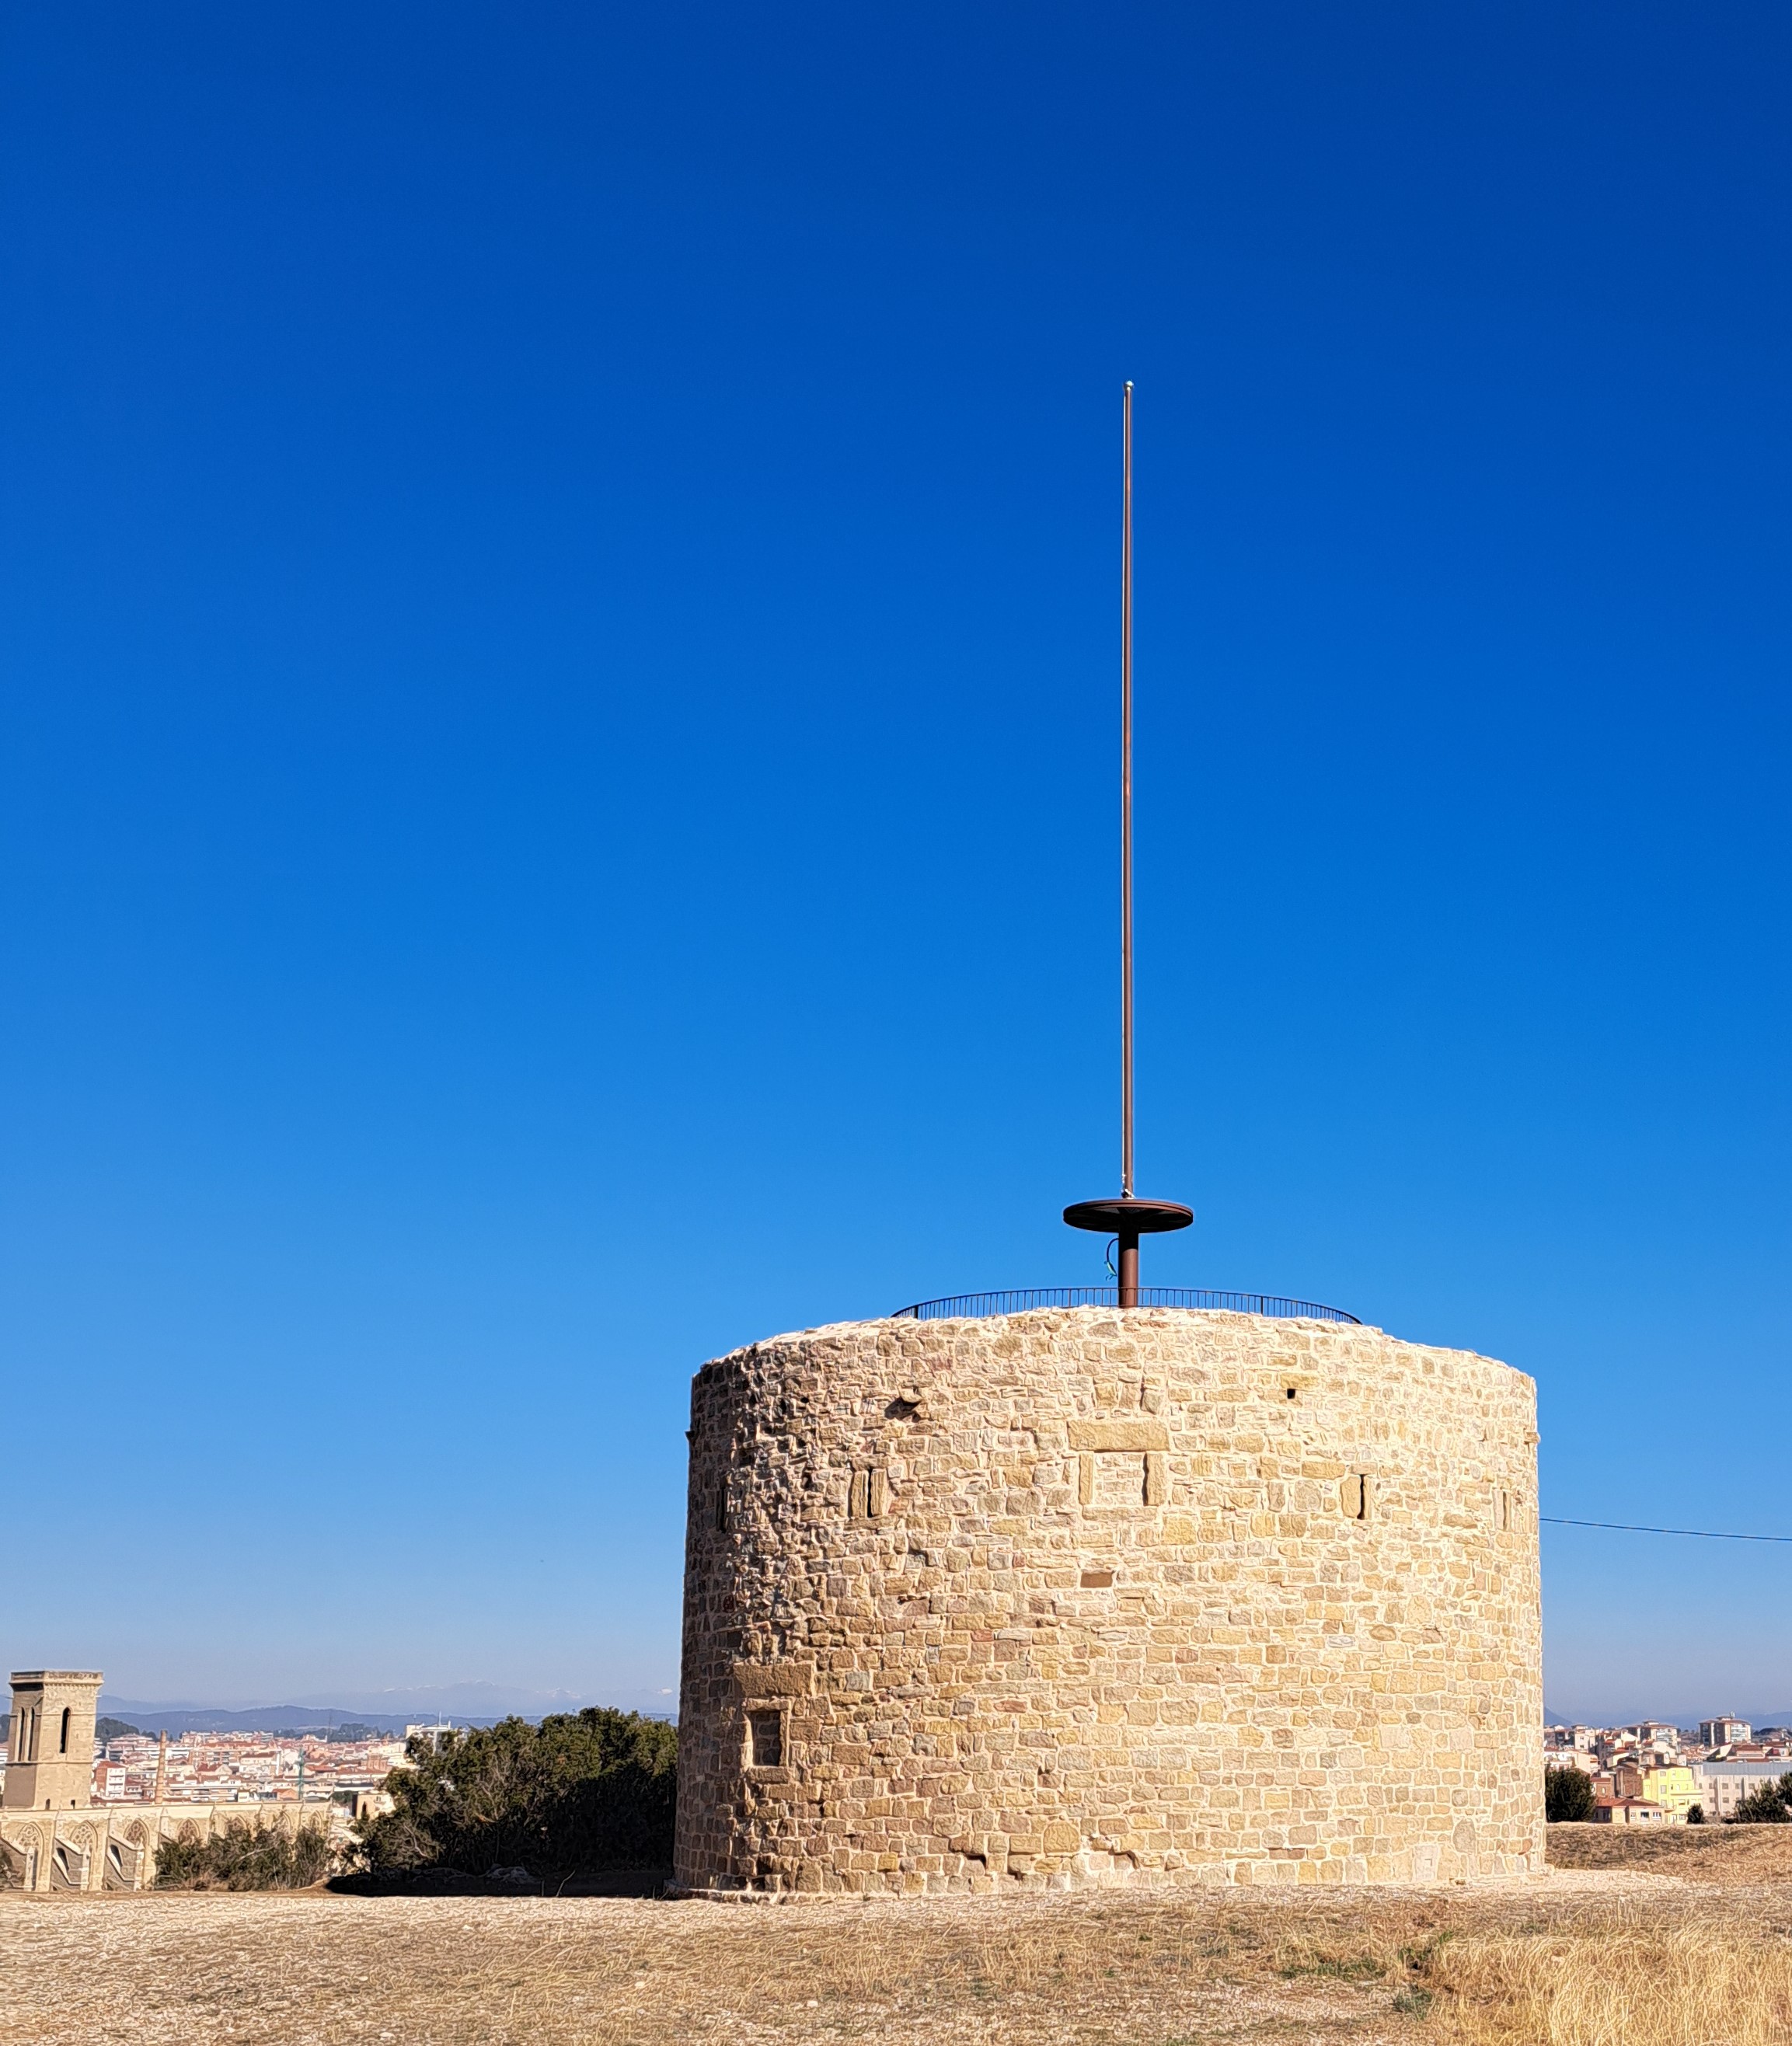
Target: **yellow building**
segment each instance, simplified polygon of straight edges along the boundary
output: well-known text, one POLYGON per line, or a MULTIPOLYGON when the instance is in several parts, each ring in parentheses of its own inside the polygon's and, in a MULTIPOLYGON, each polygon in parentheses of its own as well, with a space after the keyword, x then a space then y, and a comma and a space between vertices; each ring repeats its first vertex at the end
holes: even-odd
POLYGON ((1700 1801, 1700 1794, 1693 1771, 1688 1766, 1646 1768, 1640 1771, 1642 1797, 1662 1805, 1674 1820, 1684 1821, 1691 1806, 1700 1801))

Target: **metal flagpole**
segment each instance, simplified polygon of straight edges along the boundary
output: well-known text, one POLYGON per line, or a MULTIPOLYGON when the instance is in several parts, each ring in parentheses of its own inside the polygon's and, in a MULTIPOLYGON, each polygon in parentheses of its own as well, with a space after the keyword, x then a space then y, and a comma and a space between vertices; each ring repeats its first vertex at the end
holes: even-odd
POLYGON ((1139 1306, 1139 1249, 1141 1235, 1181 1229, 1192 1222, 1192 1210, 1180 1203, 1138 1199, 1134 1191, 1133 751, 1133 555, 1132 500, 1133 384, 1130 380, 1123 386, 1123 462, 1122 588, 1121 928, 1122 979, 1122 1190, 1120 1196, 1073 1203, 1064 1210, 1064 1219, 1072 1227, 1112 1234, 1118 1247, 1118 1305, 1130 1309, 1139 1306))
MULTIPOLYGON (((1133 704, 1132 649, 1133 568, 1132 516, 1132 383, 1129 379, 1123 388, 1123 476, 1122 589, 1122 1199, 1129 1201, 1134 1197, 1134 1043, 1132 745, 1133 704)), ((1138 1283, 1138 1235, 1123 1229, 1119 1234, 1118 1304, 1123 1307, 1137 1306, 1138 1283)))
POLYGON ((1134 1119, 1133 817, 1132 813, 1133 693, 1132 383, 1128 380, 1123 390, 1123 488, 1122 589, 1122 764, 1121 767, 1122 878, 1121 938, 1122 945, 1122 1194, 1126 1199, 1134 1195, 1134 1119))

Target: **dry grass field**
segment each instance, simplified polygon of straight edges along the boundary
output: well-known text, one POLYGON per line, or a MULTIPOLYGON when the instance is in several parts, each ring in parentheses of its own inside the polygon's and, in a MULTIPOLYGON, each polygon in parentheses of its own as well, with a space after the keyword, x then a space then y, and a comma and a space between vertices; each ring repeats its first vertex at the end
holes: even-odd
POLYGON ((1269 1896, 1244 1893, 735 1906, 604 1898, 360 1898, 323 1894, 35 1899, 0 1894, 0 2046, 212 2046, 212 2042, 376 2042, 377 2046, 769 2046, 837 2040, 1094 2046, 1194 2046, 1194 2042, 1470 2042, 1471 2046, 1757 2046, 1792 2040, 1792 1828, 1723 1829, 1633 1838, 1579 1828, 1556 1830, 1551 1877, 1531 1884, 1472 1890, 1269 1896))
POLYGON ((1551 1828, 1548 1851, 1552 1868, 1580 1870, 1616 1869, 1682 1877, 1695 1882, 1731 1885, 1792 1882, 1792 1827, 1757 1825, 1667 1828, 1639 1831, 1587 1824, 1551 1828))

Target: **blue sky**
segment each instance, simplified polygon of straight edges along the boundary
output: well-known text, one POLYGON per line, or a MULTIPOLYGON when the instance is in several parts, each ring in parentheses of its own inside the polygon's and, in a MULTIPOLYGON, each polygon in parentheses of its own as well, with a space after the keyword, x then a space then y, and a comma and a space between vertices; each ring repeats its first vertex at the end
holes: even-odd
MULTIPOLYGON (((1786 1500, 1789 523, 1788 22, 1768 6, 137 7, 17 8, 0 56, 0 1318, 14 1498, 1 1646, 16 1662, 91 1662, 136 1697, 301 1698, 472 1681, 643 1700, 674 1684, 687 1379, 701 1361, 750 1337, 975 1287, 1095 1280, 1102 1251, 1057 1214, 1116 1180, 1114 722, 1118 388, 1137 381, 1140 1187, 1199 1210, 1146 1276, 1329 1299, 1397 1333, 1503 1356, 1539 1380, 1547 1512, 1792 1532, 1786 1500)), ((1546 1531, 1548 1697, 1577 1714, 1792 1710, 1791 1551, 1546 1531)))

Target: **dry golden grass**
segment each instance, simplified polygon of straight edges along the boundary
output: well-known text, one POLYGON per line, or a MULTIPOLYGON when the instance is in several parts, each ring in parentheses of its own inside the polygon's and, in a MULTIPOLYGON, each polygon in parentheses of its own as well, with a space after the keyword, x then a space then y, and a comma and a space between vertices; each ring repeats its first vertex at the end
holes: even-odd
POLYGON ((1524 1937, 1466 1937, 1445 1948, 1434 1963, 1430 1978, 1439 1993, 1436 2007, 1445 2034, 1482 2046, 1519 2046, 1535 2041, 1573 2046, 1767 2046, 1792 2038, 1792 1948, 1784 1933, 1736 1924, 1732 1913, 1707 1912, 1675 1924, 1651 1924, 1645 1913, 1586 1932, 1524 1937))
POLYGON ((1792 2040, 1792 1885, 1740 1883, 1739 1866, 1763 1850, 1748 1846, 1678 1851, 1687 1868, 1724 1870, 1727 1887, 1620 1869, 1559 1874, 1535 1884, 1447 1892, 1213 1893, 724 1906, 615 1899, 356 1898, 317 1894, 37 1899, 0 1894, 0 2046, 724 2046, 873 2040, 897 2046, 1195 2046, 1195 2042, 1400 2042, 1405 2046, 1762 2046, 1792 2040))
POLYGON ((1548 1855, 1551 1866, 1566 1869, 1624 1869, 1678 1876, 1701 1883, 1744 1884, 1792 1881, 1792 1825, 1750 1824, 1632 1828, 1592 1824, 1554 1825, 1549 1829, 1548 1855))

